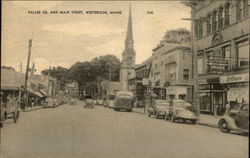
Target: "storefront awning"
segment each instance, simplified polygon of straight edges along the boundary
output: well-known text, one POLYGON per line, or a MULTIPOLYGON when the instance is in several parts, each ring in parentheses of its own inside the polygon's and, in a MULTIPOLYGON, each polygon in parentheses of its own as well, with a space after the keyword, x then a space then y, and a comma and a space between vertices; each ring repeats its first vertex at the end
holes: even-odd
POLYGON ((44 96, 44 95, 37 91, 32 90, 31 88, 27 88, 27 90, 28 92, 41 98, 45 97, 44 96))
POLYGON ((47 97, 48 96, 46 91, 42 89, 39 89, 39 92, 45 96, 43 97, 47 97))

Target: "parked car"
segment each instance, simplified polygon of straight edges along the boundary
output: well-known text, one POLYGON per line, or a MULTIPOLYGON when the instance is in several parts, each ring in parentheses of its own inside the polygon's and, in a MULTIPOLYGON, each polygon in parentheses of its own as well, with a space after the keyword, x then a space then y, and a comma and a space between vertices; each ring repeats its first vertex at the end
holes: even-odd
POLYGON ((169 105, 170 105, 168 101, 166 100, 155 100, 155 104, 152 106, 148 108, 148 116, 151 117, 152 115, 156 117, 157 118, 163 117, 165 116, 165 112, 168 108, 169 110, 169 105))
POLYGON ((168 108, 165 113, 165 118, 166 120, 169 119, 173 122, 176 120, 182 120, 183 122, 190 121, 195 125, 198 119, 197 115, 195 113, 194 107, 189 103, 184 100, 173 100, 173 105, 168 108))
POLYGON ((114 110, 121 110, 121 109, 125 110, 129 112, 131 112, 133 107, 134 101, 134 97, 132 92, 128 91, 118 91, 116 94, 114 101, 114 110))
POLYGON ((93 109, 94 107, 93 102, 93 98, 90 96, 85 96, 85 100, 84 98, 85 103, 84 108, 89 108, 93 109))
POLYGON ((97 105, 103 105, 103 100, 101 99, 97 99, 97 105))
POLYGON ((51 97, 48 97, 48 99, 47 97, 45 101, 46 105, 45 103, 46 106, 44 107, 48 108, 52 108, 53 106, 53 108, 57 106, 57 102, 55 98, 51 97))
POLYGON ((223 133, 228 133, 232 130, 245 133, 249 133, 249 103, 245 103, 241 105, 240 106, 238 109, 232 109, 229 113, 229 114, 224 116, 219 120, 218 124, 220 131, 225 132, 223 133))
POLYGON ((74 98, 70 98, 69 103, 69 105, 76 105, 76 99, 74 98))

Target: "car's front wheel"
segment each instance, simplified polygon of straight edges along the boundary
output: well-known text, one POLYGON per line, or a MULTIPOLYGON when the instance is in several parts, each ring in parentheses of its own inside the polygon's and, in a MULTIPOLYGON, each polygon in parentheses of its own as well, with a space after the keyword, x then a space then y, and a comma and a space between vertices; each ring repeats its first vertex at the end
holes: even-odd
POLYGON ((226 133, 228 133, 232 130, 228 129, 228 127, 227 122, 225 120, 221 120, 219 123, 219 128, 221 132, 226 133))

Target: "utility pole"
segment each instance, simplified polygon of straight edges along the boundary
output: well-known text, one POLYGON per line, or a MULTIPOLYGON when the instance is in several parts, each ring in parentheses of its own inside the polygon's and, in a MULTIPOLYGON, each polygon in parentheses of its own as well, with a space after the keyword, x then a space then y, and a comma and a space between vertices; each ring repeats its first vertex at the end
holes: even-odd
POLYGON ((110 88, 111 74, 111 68, 109 64, 109 72, 108 85, 108 96, 107 98, 109 101, 110 97, 110 88))
POLYGON ((28 53, 27 64, 26 68, 25 81, 25 100, 26 98, 25 109, 26 109, 28 102, 28 95, 27 88, 28 80, 29 66, 31 53, 32 41, 32 39, 29 40, 28 53))
POLYGON ((200 109, 199 94, 199 90, 198 73, 197 55, 197 45, 193 42, 197 40, 196 38, 195 27, 195 21, 197 21, 194 16, 196 12, 196 6, 199 5, 195 2, 187 2, 183 1, 182 3, 185 5, 190 7, 191 9, 191 19, 189 18, 182 18, 182 20, 191 20, 191 39, 192 57, 192 61, 193 67, 192 76, 194 84, 193 89, 193 97, 196 110, 196 113, 199 118, 200 115, 200 109))

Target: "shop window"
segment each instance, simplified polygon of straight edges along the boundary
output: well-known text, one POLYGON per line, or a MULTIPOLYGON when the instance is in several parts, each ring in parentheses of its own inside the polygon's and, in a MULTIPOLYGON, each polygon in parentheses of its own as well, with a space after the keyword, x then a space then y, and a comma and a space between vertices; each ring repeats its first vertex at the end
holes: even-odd
POLYGON ((218 20, 219 20, 218 23, 218 27, 219 29, 223 27, 224 19, 224 9, 222 7, 219 9, 218 20))
POLYGON ((249 42, 248 40, 240 43, 238 43, 238 67, 247 66, 249 65, 249 42))
POLYGON ((217 26, 218 20, 217 11, 214 11, 212 15, 212 32, 215 32, 217 30, 217 26))
POLYGON ((225 9, 225 26, 226 26, 230 25, 231 11, 231 7, 230 3, 227 3, 225 9))
POLYGON ((189 69, 184 69, 183 72, 183 80, 189 80, 189 69))
POLYGON ((211 30, 212 18, 210 13, 207 17, 207 34, 210 34, 211 32, 211 30))

